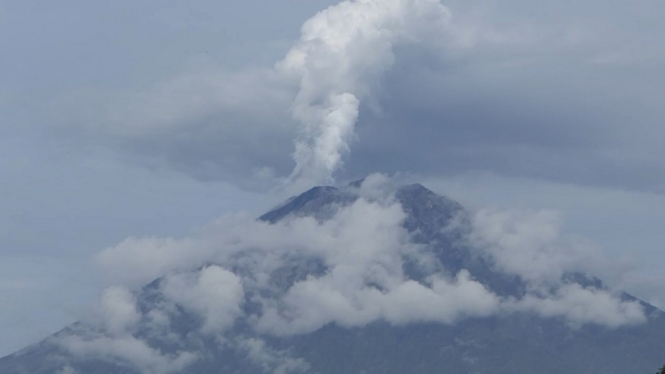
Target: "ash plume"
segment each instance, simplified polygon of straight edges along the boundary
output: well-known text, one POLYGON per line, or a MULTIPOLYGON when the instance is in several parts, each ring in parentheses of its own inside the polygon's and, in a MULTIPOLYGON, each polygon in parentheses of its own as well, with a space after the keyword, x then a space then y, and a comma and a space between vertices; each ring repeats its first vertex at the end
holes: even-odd
POLYGON ((350 151, 350 145, 355 138, 354 128, 357 124, 361 101, 369 96, 382 75, 391 68, 395 60, 394 50, 397 45, 420 43, 445 29, 451 12, 437 0, 348 0, 320 12, 305 22, 302 28, 300 40, 293 46, 284 59, 276 64, 276 70, 297 83, 298 91, 291 108, 292 115, 301 124, 293 156, 296 165, 288 181, 301 185, 307 185, 331 182, 334 174, 343 164, 343 159, 350 151))

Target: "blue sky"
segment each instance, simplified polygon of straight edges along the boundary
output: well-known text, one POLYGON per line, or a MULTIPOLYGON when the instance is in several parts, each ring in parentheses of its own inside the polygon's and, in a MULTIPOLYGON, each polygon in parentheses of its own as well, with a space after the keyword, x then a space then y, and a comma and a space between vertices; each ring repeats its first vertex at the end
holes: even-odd
MULTIPOLYGON (((294 167, 293 150, 299 127, 291 114, 296 87, 274 76, 274 67, 300 38, 300 28, 311 15, 337 2, 308 0, 223 2, 211 1, 118 1, 104 4, 68 0, 55 3, 10 0, 0 7, 0 225, 0 319, 0 354, 9 353, 56 331, 83 316, 108 282, 91 259, 95 254, 132 236, 183 237, 221 215, 243 210, 257 216, 289 194, 277 188, 294 167)), ((665 306, 663 286, 665 202, 664 60, 662 2, 572 1, 540 4, 524 1, 444 1, 452 16, 441 36, 415 45, 396 45, 388 68, 370 64, 371 86, 360 102, 358 119, 341 167, 332 175, 339 184, 378 171, 417 181, 474 209, 491 206, 507 209, 554 209, 565 215, 564 228, 597 244, 624 270, 613 282, 644 298, 665 306)))

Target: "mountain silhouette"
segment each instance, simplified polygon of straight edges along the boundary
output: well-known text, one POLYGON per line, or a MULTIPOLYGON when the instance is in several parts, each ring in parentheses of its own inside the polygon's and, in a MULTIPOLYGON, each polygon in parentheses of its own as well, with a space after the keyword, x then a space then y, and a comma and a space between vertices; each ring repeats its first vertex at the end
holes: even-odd
MULTIPOLYGON (((649 373, 665 361, 665 314, 657 308, 626 293, 617 293, 622 300, 640 303, 646 317, 644 323, 613 326, 590 324, 573 325, 564 318, 543 316, 533 312, 496 313, 459 319, 450 324, 423 320, 398 323, 378 319, 361 326, 346 326, 332 321, 313 331, 291 334, 273 334, 257 331, 253 326, 253 318, 265 312, 261 304, 254 302, 250 291, 246 291, 242 314, 222 337, 198 333, 203 323, 200 317, 178 304, 173 308, 167 333, 155 334, 155 328, 149 324, 151 312, 164 303, 164 278, 158 278, 136 293, 136 305, 141 318, 136 329, 115 343, 109 341, 109 349, 129 349, 137 339, 165 359, 166 365, 153 364, 149 356, 141 358, 143 364, 93 353, 74 354, 61 343, 72 337, 103 337, 105 332, 80 321, 41 342, 0 359, 0 374, 73 374, 126 374, 179 372, 192 374, 243 373, 367 373, 385 374, 428 373, 473 374, 477 373, 522 374, 608 374, 649 373), (196 352, 196 357, 183 356, 177 352, 196 352), (121 348, 122 341, 131 346, 121 348)), ((476 254, 464 239, 470 229, 470 215, 459 203, 433 192, 418 183, 396 188, 392 196, 404 212, 402 226, 409 234, 411 242, 430 260, 429 267, 420 266, 415 259, 405 257, 402 262, 404 276, 413 282, 426 283, 433 272, 455 275, 464 272, 498 297, 508 300, 519 300, 529 293, 529 285, 520 276, 499 271, 490 258, 476 254)), ((258 220, 273 225, 305 216, 324 223, 361 198, 359 191, 362 180, 343 187, 315 187, 262 215, 258 220)), ((303 280, 321 277, 331 269, 320 258, 292 256, 271 272, 269 282, 274 287, 260 296, 267 298, 278 298, 303 280)), ((584 289, 609 290, 598 278, 579 272, 563 274, 561 282, 584 289)), ((241 266, 227 269, 239 275, 244 271, 241 266)), ((88 352, 82 345, 78 351, 88 352)))

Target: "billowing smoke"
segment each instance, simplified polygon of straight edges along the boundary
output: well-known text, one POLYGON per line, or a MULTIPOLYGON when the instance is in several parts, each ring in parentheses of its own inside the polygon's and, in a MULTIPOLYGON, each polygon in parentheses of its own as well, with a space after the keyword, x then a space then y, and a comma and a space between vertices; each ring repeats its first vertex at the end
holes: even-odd
POLYGON ((400 44, 417 43, 443 31, 450 15, 449 11, 437 0, 348 0, 316 14, 303 25, 301 38, 276 67, 279 72, 298 82, 299 90, 292 107, 292 114, 301 124, 300 132, 295 144, 294 158, 296 165, 290 178, 291 181, 301 181, 300 185, 330 182, 334 173, 343 164, 343 156, 349 152, 359 114, 360 102, 369 95, 383 73, 390 69, 395 60, 394 48, 400 44))

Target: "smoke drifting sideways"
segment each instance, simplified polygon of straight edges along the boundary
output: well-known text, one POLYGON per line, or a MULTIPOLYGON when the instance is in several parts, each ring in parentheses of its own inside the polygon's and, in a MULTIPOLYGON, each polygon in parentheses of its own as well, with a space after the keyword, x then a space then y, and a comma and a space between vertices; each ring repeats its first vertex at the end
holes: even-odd
POLYGON ((450 11, 437 0, 359 0, 346 1, 322 11, 303 24, 301 38, 275 67, 276 71, 296 83, 298 91, 291 108, 292 115, 301 124, 293 155, 296 165, 288 180, 288 184, 295 184, 298 188, 332 182, 334 172, 343 166, 343 157, 350 152, 350 146, 355 137, 354 128, 358 120, 360 103, 376 89, 381 75, 389 70, 395 62, 394 48, 401 45, 422 43, 433 35, 443 32, 451 16, 450 11))

